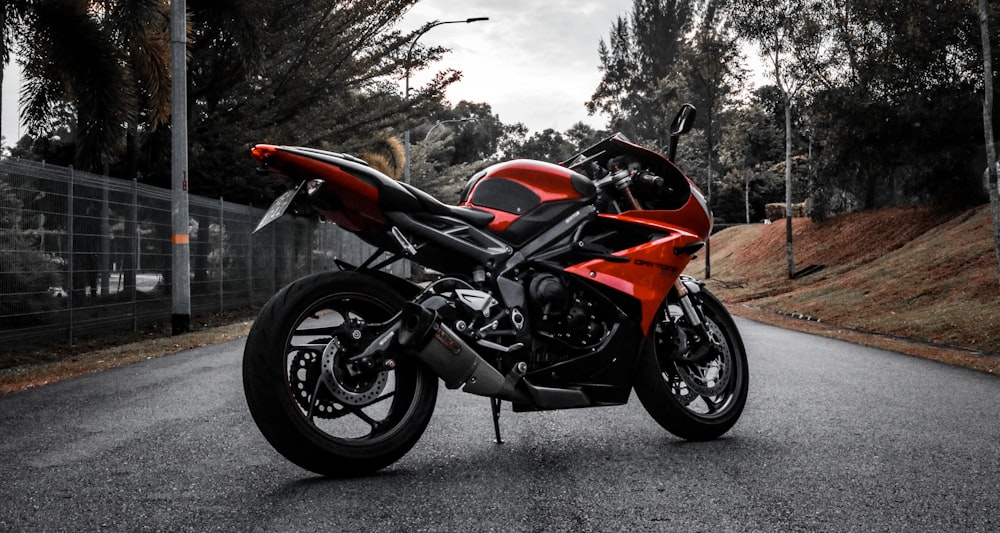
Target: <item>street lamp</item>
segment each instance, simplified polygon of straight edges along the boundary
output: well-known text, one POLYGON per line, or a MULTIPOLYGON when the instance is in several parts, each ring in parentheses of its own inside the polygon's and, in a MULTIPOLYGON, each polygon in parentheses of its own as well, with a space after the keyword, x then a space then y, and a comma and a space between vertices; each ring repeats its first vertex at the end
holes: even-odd
POLYGON ((466 117, 464 118, 454 119, 450 119, 436 122, 428 131, 425 136, 425 139, 430 139, 432 132, 437 128, 442 125, 451 123, 468 122, 478 122, 478 117, 466 117))
MULTIPOLYGON (((405 85, 404 100, 409 103, 410 83, 411 55, 416 44, 420 37, 435 27, 447 24, 468 23, 483 21, 488 21, 489 17, 475 17, 462 20, 438 21, 427 24, 413 39, 408 49, 405 60, 405 85)), ((410 183, 410 130, 408 126, 404 134, 404 183, 410 183)))

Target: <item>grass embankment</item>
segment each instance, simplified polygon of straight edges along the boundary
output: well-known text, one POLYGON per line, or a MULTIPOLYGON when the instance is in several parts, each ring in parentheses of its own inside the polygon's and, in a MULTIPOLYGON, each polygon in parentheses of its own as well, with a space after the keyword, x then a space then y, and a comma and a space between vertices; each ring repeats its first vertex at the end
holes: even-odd
MULTIPOLYGON (((711 244, 711 278, 707 283, 734 311, 747 317, 968 366, 989 372, 1000 372, 1000 345, 1000 287, 988 205, 959 212, 937 208, 893 209, 840 215, 822 223, 798 218, 793 221, 794 257, 797 271, 816 264, 824 268, 796 279, 788 279, 785 223, 732 227, 714 235, 711 244)), ((689 273, 704 277, 704 260, 698 258, 689 273)))

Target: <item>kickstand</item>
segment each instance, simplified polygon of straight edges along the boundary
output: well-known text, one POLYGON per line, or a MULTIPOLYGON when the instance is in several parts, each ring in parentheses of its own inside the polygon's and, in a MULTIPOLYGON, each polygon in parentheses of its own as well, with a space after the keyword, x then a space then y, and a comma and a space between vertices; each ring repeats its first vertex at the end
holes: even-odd
POLYGON ((500 431, 499 420, 501 409, 501 400, 497 398, 490 398, 493 421, 495 432, 495 444, 503 444, 500 431))

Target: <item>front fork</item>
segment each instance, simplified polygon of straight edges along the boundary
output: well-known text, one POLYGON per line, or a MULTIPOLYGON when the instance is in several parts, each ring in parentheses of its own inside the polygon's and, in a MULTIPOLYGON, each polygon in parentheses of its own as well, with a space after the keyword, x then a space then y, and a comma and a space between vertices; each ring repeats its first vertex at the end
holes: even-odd
POLYGON ((695 306, 691 297, 692 289, 697 292, 701 289, 692 281, 690 287, 680 276, 675 282, 674 287, 677 294, 679 303, 685 317, 691 329, 695 333, 694 338, 689 339, 688 349, 680 353, 675 353, 674 357, 678 362, 694 364, 700 364, 715 358, 719 353, 718 349, 709 332, 700 312, 695 306))

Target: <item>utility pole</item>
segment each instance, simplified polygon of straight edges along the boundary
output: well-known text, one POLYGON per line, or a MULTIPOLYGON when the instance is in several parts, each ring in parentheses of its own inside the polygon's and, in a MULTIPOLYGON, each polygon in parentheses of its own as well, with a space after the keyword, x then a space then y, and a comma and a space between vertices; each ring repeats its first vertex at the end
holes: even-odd
POLYGON ((171 0, 171 67, 172 71, 171 122, 172 150, 171 154, 172 190, 172 334, 176 335, 189 331, 191 310, 190 291, 190 228, 188 194, 187 100, 186 73, 187 33, 186 0, 171 0))

